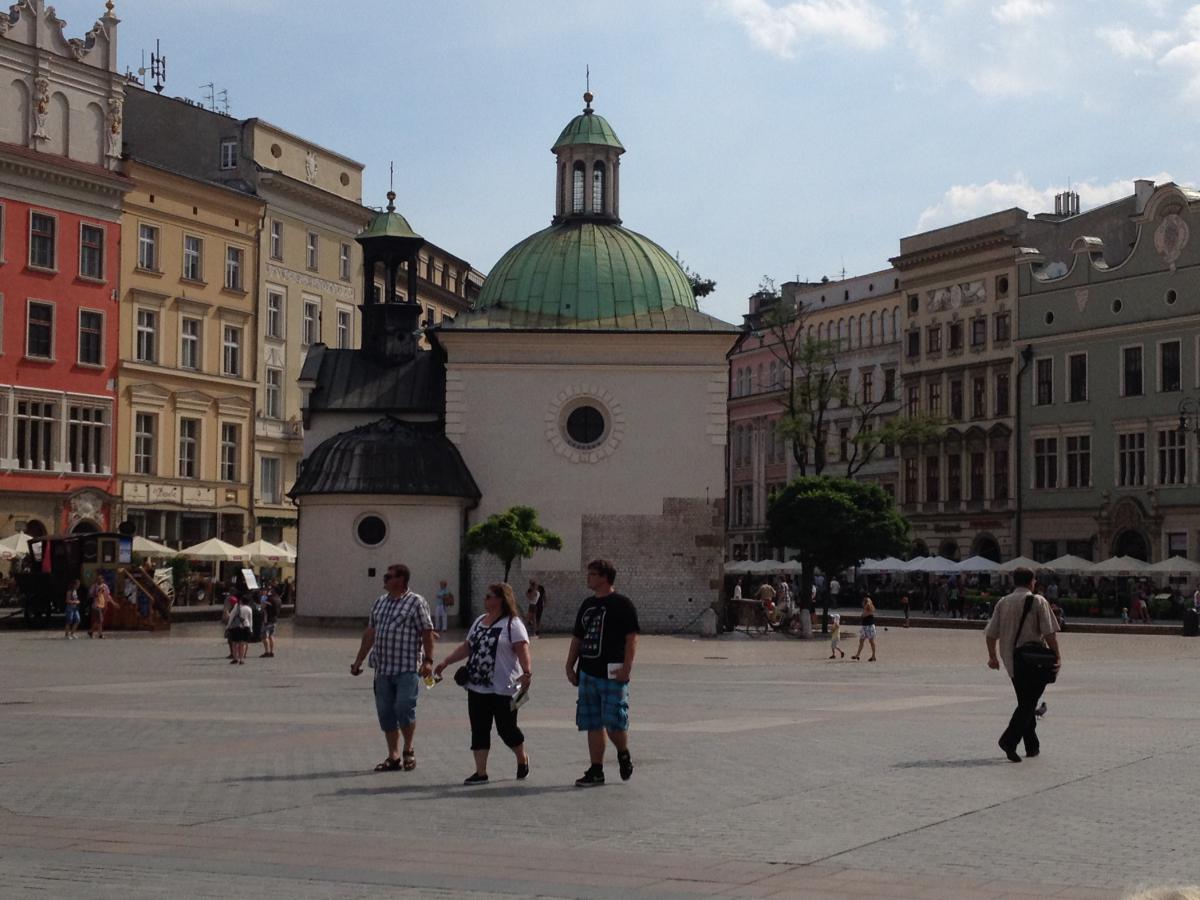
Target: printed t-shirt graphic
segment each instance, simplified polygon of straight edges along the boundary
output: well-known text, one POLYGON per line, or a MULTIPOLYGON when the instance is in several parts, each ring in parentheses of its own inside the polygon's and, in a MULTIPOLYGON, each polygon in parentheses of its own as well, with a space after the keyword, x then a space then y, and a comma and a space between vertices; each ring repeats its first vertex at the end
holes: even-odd
POLYGON ((584 601, 577 614, 573 635, 580 643, 580 671, 601 679, 608 677, 608 664, 625 662, 625 641, 628 634, 640 632, 636 609, 627 596, 615 592, 602 599, 592 596, 584 601))
POLYGON ((470 650, 467 667, 469 685, 479 687, 491 687, 495 671, 497 652, 502 626, 500 621, 489 627, 480 622, 476 623, 468 639, 470 650))

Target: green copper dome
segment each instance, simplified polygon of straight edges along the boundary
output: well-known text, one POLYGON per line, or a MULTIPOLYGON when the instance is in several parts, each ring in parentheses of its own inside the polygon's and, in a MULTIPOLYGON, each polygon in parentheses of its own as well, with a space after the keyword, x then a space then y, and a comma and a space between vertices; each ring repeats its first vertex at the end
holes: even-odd
POLYGON ((487 276, 475 309, 501 308, 528 314, 542 321, 566 325, 584 321, 607 321, 679 308, 698 309, 690 283, 681 267, 663 248, 646 237, 615 224, 574 220, 551 226, 523 240, 506 253, 487 276))
POLYGON ((556 151, 565 146, 574 145, 598 145, 609 146, 624 151, 623 147, 609 123, 602 117, 589 110, 573 118, 565 127, 552 147, 552 151, 556 151))
POLYGON ((388 196, 389 203, 385 211, 376 212, 365 229, 356 236, 356 240, 361 241, 376 238, 387 238, 420 239, 404 216, 396 212, 394 204, 395 196, 394 192, 389 191, 388 196))

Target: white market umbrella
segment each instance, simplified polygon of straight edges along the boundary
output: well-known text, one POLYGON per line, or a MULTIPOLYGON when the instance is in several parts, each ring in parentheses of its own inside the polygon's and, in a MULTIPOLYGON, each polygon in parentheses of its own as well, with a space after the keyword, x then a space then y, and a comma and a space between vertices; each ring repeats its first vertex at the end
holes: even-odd
POLYGON ((141 555, 157 557, 173 557, 178 555, 178 551, 165 545, 143 537, 139 536, 134 536, 132 544, 132 552, 141 555))
POLYGON ((275 545, 282 549, 294 559, 297 554, 297 548, 293 545, 286 541, 280 541, 275 545))
POLYGON ((1174 556, 1148 566, 1147 572, 1172 575, 1195 575, 1200 574, 1200 564, 1178 556, 1174 556))
POLYGON ((1035 571, 1046 568, 1043 564, 1023 556, 1019 556, 1006 562, 999 564, 994 571, 1002 573, 1011 573, 1019 568, 1027 568, 1035 571))
POLYGON ((955 573, 959 571, 955 562, 944 557, 938 556, 916 557, 908 562, 904 571, 940 574, 955 573))
POLYGON ((278 545, 260 539, 241 547, 240 551, 250 557, 253 562, 258 563, 294 562, 295 556, 289 553, 278 545))
POLYGON ((750 572, 749 566, 753 565, 752 561, 741 560, 743 561, 733 561, 726 564, 724 568, 725 573, 733 575, 740 574, 746 574, 750 572))
POLYGON ((0 559, 11 559, 28 555, 29 551, 29 536, 23 532, 18 532, 0 540, 0 559))
POLYGON ((956 567, 959 572, 970 573, 986 573, 996 571, 999 566, 998 562, 977 555, 968 558, 959 562, 956 567))
POLYGON ((178 555, 189 559, 205 561, 225 562, 232 561, 246 561, 248 556, 241 548, 236 547, 217 538, 213 538, 179 551, 178 555))
POLYGON ((1114 556, 1093 566, 1090 573, 1096 575, 1113 575, 1120 576, 1146 574, 1150 568, 1149 564, 1128 556, 1114 556))
MULTIPOLYGON (((1045 568, 1059 574, 1090 574, 1094 569, 1095 563, 1077 556, 1066 554, 1044 564, 1045 568)), ((1200 566, 1197 566, 1197 571, 1200 571, 1200 566)))
POLYGON ((889 556, 881 559, 872 559, 864 560, 862 564, 858 567, 859 572, 864 574, 875 573, 886 573, 906 571, 907 565, 904 561, 894 557, 889 556))

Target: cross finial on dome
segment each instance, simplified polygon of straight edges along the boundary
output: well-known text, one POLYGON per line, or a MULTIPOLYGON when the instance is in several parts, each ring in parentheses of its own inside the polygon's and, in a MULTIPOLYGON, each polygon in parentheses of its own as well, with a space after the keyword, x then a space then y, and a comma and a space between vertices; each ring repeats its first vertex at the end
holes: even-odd
POLYGON ((394 202, 396 198, 396 193, 390 189, 386 196, 389 202, 388 201, 387 212, 395 212, 395 206, 394 202))
POLYGON ((585 65, 585 92, 583 96, 585 103, 584 113, 589 115, 593 112, 591 105, 594 96, 590 90, 590 66, 585 65))

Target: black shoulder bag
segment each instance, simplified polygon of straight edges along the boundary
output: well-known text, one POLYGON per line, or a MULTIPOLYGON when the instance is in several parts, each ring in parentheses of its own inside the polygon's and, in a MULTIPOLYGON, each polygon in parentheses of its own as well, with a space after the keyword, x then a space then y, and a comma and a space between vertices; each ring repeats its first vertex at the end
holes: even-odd
POLYGON ((1055 682, 1057 678, 1057 658, 1055 652, 1040 641, 1031 641, 1017 646, 1024 623, 1032 608, 1035 595, 1030 593, 1026 595, 1022 616, 1014 637, 1013 664, 1015 677, 1019 679, 1039 680, 1047 684, 1055 682))
MULTIPOLYGON (((468 665, 463 664, 455 672, 453 678, 456 684, 464 688, 467 688, 469 681, 468 665)), ((512 619, 509 615, 507 626, 509 639, 511 644, 511 629, 512 619)))

